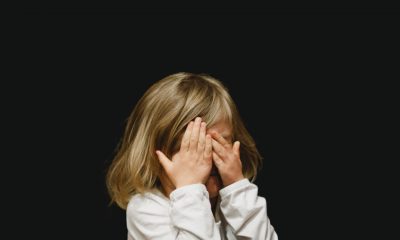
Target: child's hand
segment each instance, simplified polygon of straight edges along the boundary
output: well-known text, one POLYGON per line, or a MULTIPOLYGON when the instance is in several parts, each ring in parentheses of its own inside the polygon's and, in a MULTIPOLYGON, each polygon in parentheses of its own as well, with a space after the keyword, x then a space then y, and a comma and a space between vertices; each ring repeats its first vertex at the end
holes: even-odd
POLYGON ((180 151, 173 156, 171 161, 160 151, 156 151, 160 162, 168 176, 176 188, 191 184, 200 183, 205 183, 210 174, 212 166, 212 147, 211 136, 206 134, 206 123, 201 121, 201 117, 197 117, 194 124, 192 120, 188 125, 182 139, 180 151))
POLYGON ((216 166, 217 167, 223 183, 224 187, 229 185, 244 178, 242 171, 242 164, 240 158, 240 142, 236 141, 233 145, 227 141, 217 132, 213 131, 211 134, 213 138, 212 140, 213 154, 213 159, 216 166))

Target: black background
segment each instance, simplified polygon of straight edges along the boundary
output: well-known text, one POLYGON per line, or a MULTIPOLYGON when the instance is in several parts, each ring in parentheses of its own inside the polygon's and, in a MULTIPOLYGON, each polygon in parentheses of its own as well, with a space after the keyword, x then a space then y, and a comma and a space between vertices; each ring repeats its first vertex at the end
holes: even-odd
POLYGON ((365 230, 371 211, 366 211, 372 198, 382 190, 375 180, 379 172, 368 158, 374 154, 372 149, 365 145, 374 133, 371 127, 385 109, 378 103, 382 94, 380 80, 394 77, 388 72, 396 67, 395 61, 388 61, 388 55, 396 56, 392 47, 396 45, 396 31, 391 24, 399 18, 393 14, 369 13, 353 11, 296 11, 284 10, 264 12, 258 11, 176 11, 172 13, 156 11, 135 12, 101 11, 33 11, 25 11, 22 43, 24 67, 20 70, 28 77, 15 83, 18 117, 16 121, 26 137, 18 141, 24 148, 18 148, 17 153, 28 153, 20 173, 29 179, 23 182, 26 190, 18 202, 18 208, 28 220, 21 220, 21 214, 14 217, 24 231, 18 235, 37 235, 47 239, 126 239, 125 212, 114 205, 108 206, 109 199, 105 187, 105 173, 124 128, 126 119, 137 101, 152 83, 170 74, 182 71, 209 74, 221 80, 228 88, 248 129, 254 138, 264 159, 264 166, 256 182, 259 188, 259 194, 267 199, 269 217, 280 239, 339 239, 359 236, 365 230))

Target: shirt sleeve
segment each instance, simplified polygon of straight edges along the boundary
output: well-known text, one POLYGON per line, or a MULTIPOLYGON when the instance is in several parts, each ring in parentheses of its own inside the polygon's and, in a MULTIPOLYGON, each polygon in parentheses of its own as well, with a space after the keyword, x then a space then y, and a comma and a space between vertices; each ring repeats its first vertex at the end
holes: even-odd
POLYGON ((176 189, 170 194, 171 206, 171 213, 170 213, 172 224, 180 230, 181 239, 192 239, 188 236, 192 236, 196 239, 221 239, 219 230, 215 222, 211 209, 208 193, 204 184, 192 184, 176 189))
POLYGON ((134 239, 177 240, 183 239, 187 240, 194 239, 221 240, 220 233, 213 216, 206 188, 203 184, 192 184, 174 190, 170 195, 170 201, 164 205, 145 198, 137 198, 128 206, 127 213, 127 221, 129 234, 134 239))
POLYGON ((219 193, 221 198, 220 209, 224 217, 230 228, 231 228, 237 239, 278 240, 277 235, 267 215, 267 206, 265 198, 258 196, 258 187, 247 179, 242 179, 220 190, 219 193))

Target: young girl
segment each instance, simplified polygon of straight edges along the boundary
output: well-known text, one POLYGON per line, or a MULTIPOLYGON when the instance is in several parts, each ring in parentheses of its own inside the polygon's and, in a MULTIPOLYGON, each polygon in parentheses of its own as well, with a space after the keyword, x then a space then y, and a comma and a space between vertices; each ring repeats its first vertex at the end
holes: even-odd
POLYGON ((213 77, 203 74, 177 73, 166 77, 152 85, 138 102, 128 120, 123 139, 107 174, 107 185, 112 201, 117 203, 121 208, 126 209, 128 235, 128 239, 235 239, 278 240, 277 235, 268 218, 265 198, 258 196, 258 189, 254 182, 258 169, 261 164, 261 157, 252 138, 242 122, 237 109, 225 86, 213 77))

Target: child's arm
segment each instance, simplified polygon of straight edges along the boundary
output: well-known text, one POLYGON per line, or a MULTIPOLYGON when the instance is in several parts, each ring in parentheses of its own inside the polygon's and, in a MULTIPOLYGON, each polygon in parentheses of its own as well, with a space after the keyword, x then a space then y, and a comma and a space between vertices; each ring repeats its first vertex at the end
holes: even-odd
POLYGON ((234 235, 240 239, 240 237, 245 237, 245 239, 270 240, 277 240, 278 238, 276 233, 267 216, 267 207, 265 198, 258 196, 258 187, 247 179, 243 179, 234 183, 233 183, 219 191, 221 199, 220 208, 234 235))
POLYGON ((171 210, 170 215, 173 226, 179 229, 182 239, 191 239, 192 236, 195 239, 221 239, 219 229, 216 224, 212 213, 208 193, 204 184, 193 184, 193 185, 185 186, 174 191, 170 194, 171 204, 171 210))
POLYGON ((242 166, 240 158, 240 142, 236 141, 233 145, 227 141, 217 132, 212 132, 213 155, 213 159, 220 174, 222 180, 225 187, 219 191, 221 198, 220 208, 227 222, 232 229, 235 236, 239 238, 261 240, 278 240, 277 236, 267 216, 266 201, 263 197, 258 197, 258 187, 254 184, 250 183, 248 179, 244 178, 242 171, 242 166))
POLYGON ((135 196, 128 205, 127 214, 127 223, 129 234, 135 239, 163 239, 167 240, 184 239, 190 239, 221 240, 219 229, 215 223, 211 210, 208 194, 203 184, 192 184, 174 190, 170 195, 170 203, 156 195, 135 196))

